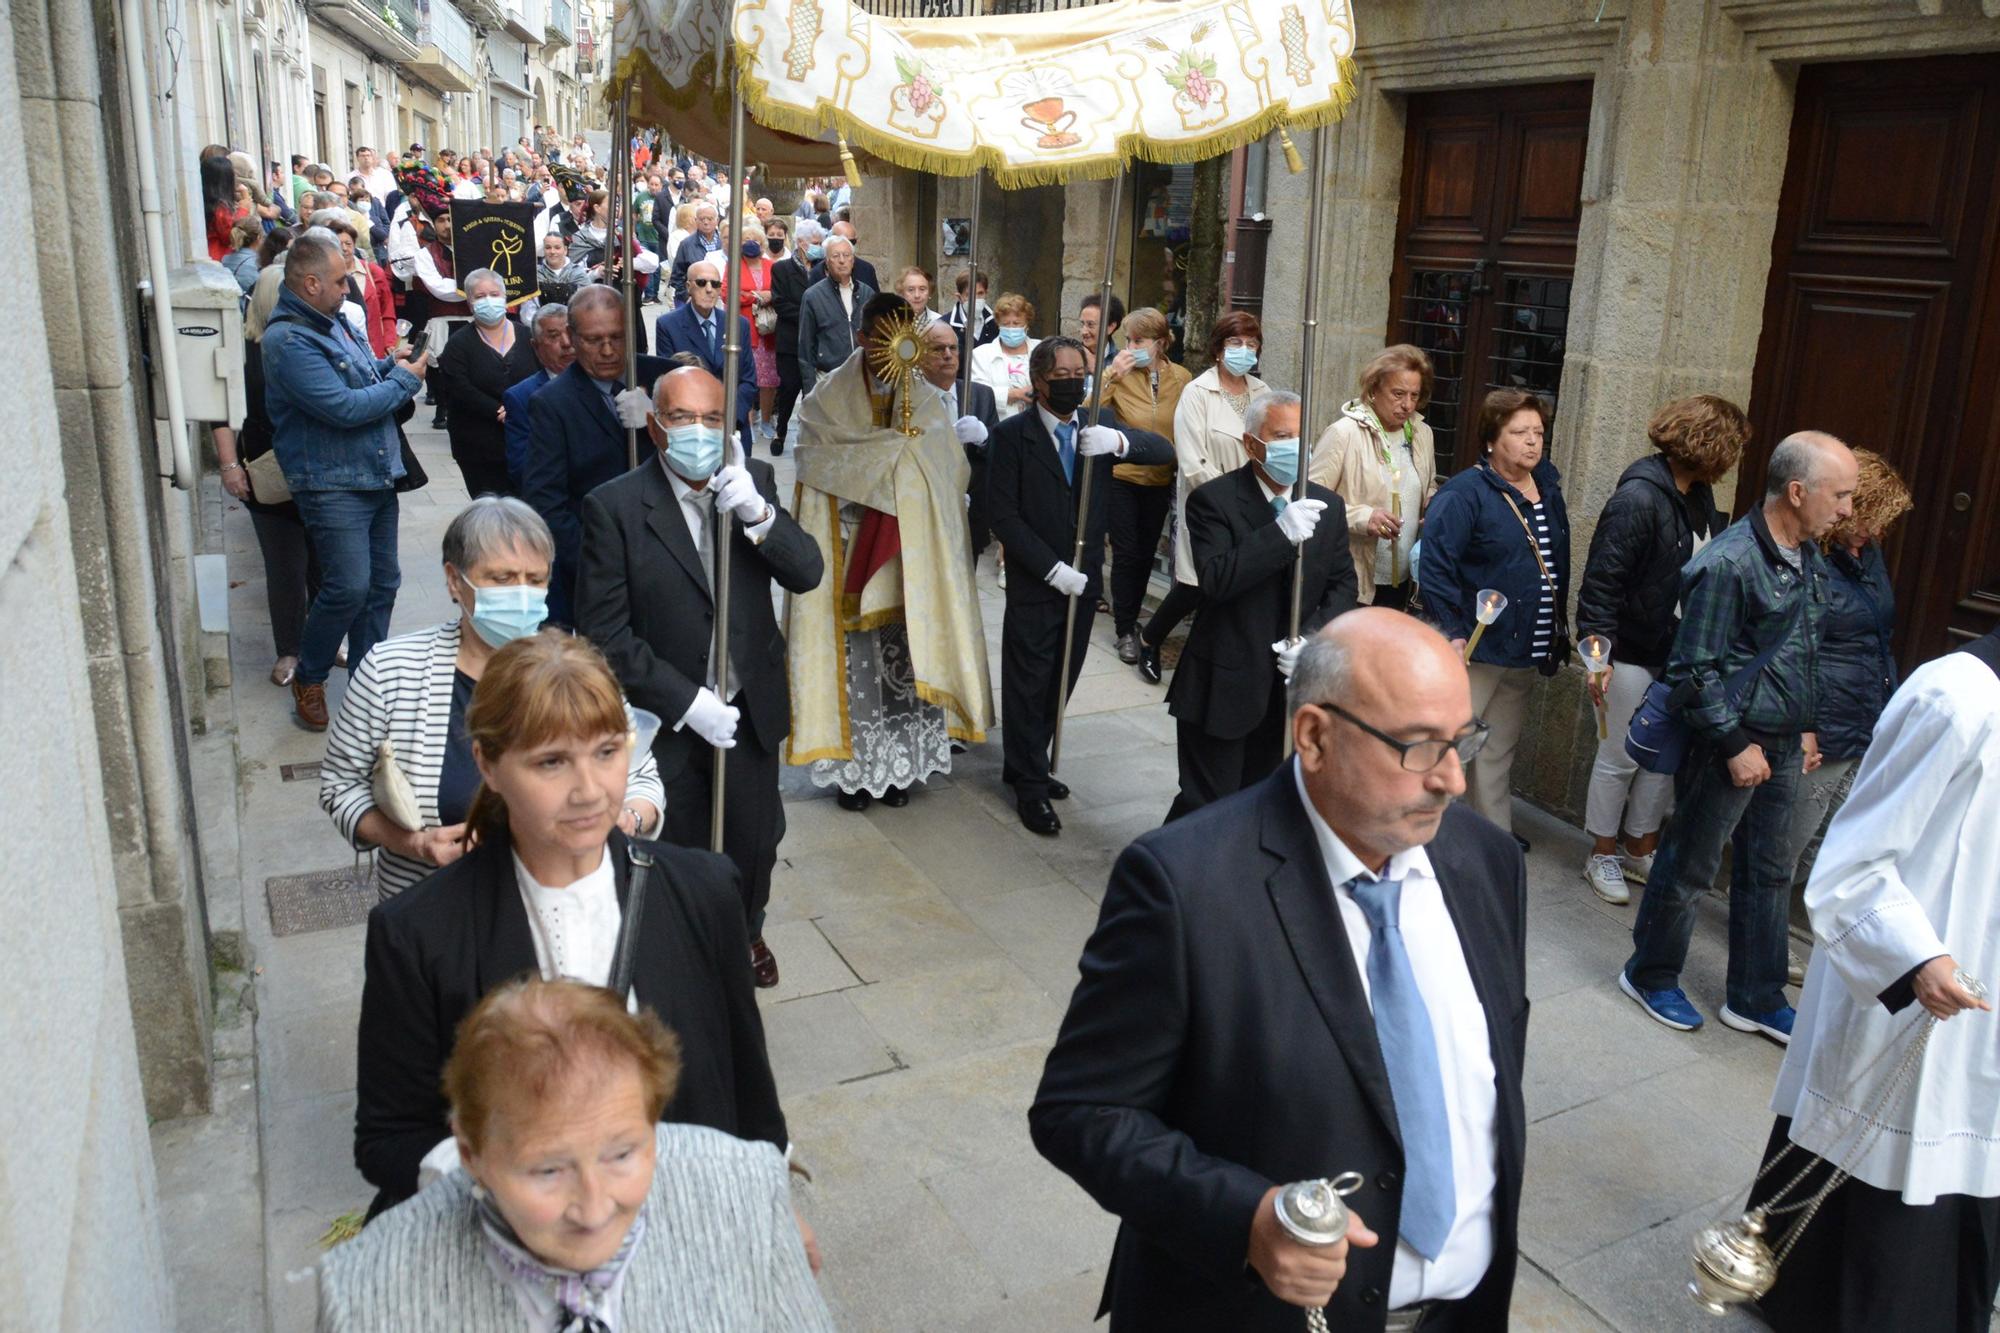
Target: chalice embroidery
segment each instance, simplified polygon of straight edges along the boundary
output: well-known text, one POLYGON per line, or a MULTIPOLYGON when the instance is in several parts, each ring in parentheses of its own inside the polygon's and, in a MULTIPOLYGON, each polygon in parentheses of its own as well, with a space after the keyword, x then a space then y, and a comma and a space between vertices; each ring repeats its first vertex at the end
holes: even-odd
POLYGON ((1057 96, 1046 96, 1022 105, 1025 116, 1020 122, 1026 128, 1040 132, 1036 144, 1037 148, 1056 149, 1074 146, 1082 142, 1081 137, 1070 130, 1077 119, 1076 112, 1065 110, 1064 100, 1057 96))

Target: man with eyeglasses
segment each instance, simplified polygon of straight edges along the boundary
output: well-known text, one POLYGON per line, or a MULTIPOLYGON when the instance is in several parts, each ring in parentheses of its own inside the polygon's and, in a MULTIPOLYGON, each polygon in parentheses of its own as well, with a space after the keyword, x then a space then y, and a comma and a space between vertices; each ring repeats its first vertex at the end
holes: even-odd
POLYGON ((727 432, 721 382, 699 366, 684 366, 659 377, 645 425, 657 457, 597 488, 583 500, 582 570, 578 582, 578 628, 602 650, 633 704, 664 719, 652 745, 668 795, 661 839, 686 847, 710 846, 715 752, 725 750, 723 848, 740 873, 756 986, 776 986, 779 964, 763 939, 763 924, 783 821, 779 787, 779 748, 789 731, 791 710, 783 639, 773 611, 773 583, 796 597, 820 585, 824 570, 820 548, 783 509, 770 464, 738 456, 725 466, 727 432), (728 680, 721 682, 712 657, 719 523, 730 515, 728 680))
POLYGON ((1341 615, 1303 647, 1290 682, 1294 759, 1264 781, 1141 837, 1116 862, 1072 1000, 1028 1118, 1037 1149, 1122 1220, 1104 1298, 1114 1328, 1191 1327, 1277 1332, 1301 1327, 1300 1308, 1325 1307, 1329 1327, 1374 1330, 1506 1328, 1513 1287, 1525 1135, 1521 1082, 1526 1037, 1524 860, 1511 838, 1460 803, 1466 763, 1485 741, 1461 657, 1438 632, 1392 609, 1364 608, 1341 615), (1287 1183, 1359 1173, 1346 1241, 1315 1247, 1296 1240, 1275 1207, 1287 1183))
MULTIPOLYGON (((670 359, 678 353, 692 353, 719 380, 723 374, 728 333, 720 307, 724 280, 721 262, 711 257, 689 266, 686 279, 687 301, 655 319, 654 342, 656 355, 670 359)), ((739 313, 734 320, 740 353, 737 389, 737 425, 746 455, 754 448, 748 426, 749 411, 757 396, 749 321, 739 313)))
POLYGON ((1294 576, 1300 577, 1301 630, 1307 635, 1358 604, 1356 575, 1340 524, 1320 532, 1320 518, 1329 507, 1344 513, 1342 497, 1324 487, 1309 484, 1306 498, 1289 498, 1300 467, 1300 397, 1287 391, 1261 390, 1245 408, 1242 444, 1248 463, 1193 490, 1186 499, 1186 522, 1204 597, 1166 699, 1176 723, 1179 790, 1166 818, 1171 821, 1267 777, 1281 761, 1288 712, 1284 690, 1304 640, 1289 637, 1294 576))
POLYGON ((626 324, 620 292, 614 287, 595 283, 581 288, 567 305, 574 362, 533 397, 527 449, 520 476, 522 497, 548 522, 557 547, 548 596, 549 620, 560 625, 574 625, 582 500, 592 490, 628 470, 627 429, 645 428, 653 383, 672 366, 667 361, 643 354, 636 359, 637 384, 625 384, 626 324))

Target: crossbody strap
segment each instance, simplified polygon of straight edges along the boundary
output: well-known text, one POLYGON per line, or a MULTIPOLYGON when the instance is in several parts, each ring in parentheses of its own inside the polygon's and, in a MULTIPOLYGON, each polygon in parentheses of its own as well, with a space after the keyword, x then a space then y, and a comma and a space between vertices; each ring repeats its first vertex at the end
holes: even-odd
POLYGON ((1802 575, 1800 596, 1780 633, 1749 663, 1731 676, 1725 684, 1725 690, 1733 704, 1740 695, 1775 658, 1796 626, 1811 595, 1810 579, 1802 575))
POLYGON ((627 856, 632 868, 631 879, 621 920, 612 969, 606 987, 622 999, 631 992, 637 942, 643 917, 647 888, 655 869, 655 859, 628 841, 627 856))
POLYGON ((1559 589, 1543 558, 1535 535, 1519 508, 1509 498, 1508 507, 1517 519, 1523 530, 1542 577, 1550 591, 1560 602, 1559 589))

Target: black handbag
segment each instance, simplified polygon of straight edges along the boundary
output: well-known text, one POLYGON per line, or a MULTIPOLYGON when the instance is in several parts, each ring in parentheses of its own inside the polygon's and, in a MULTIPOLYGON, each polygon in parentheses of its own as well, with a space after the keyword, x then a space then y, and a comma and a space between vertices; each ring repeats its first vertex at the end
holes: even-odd
MULTIPOLYGON (((428 475, 411 446, 399 422, 397 429, 404 475, 395 481, 393 488, 399 494, 415 491, 427 485, 429 480, 428 475)), ((414 398, 409 406, 413 409, 414 398)))
POLYGON ((607 988, 622 999, 631 992, 636 950, 643 915, 647 886, 656 869, 656 863, 650 854, 628 841, 625 851, 632 870, 626 901, 623 908, 612 968, 607 980, 607 988))

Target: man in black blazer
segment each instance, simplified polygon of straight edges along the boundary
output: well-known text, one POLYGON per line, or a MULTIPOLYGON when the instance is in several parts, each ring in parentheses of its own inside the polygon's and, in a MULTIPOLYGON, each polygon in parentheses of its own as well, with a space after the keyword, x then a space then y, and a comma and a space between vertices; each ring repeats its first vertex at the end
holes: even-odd
POLYGON ((819 245, 821 233, 817 223, 801 219, 786 257, 774 261, 771 270, 772 308, 776 311, 775 352, 778 365, 779 387, 776 402, 776 434, 772 441, 772 456, 781 454, 801 385, 798 348, 801 300, 814 281, 808 247, 819 245))
MULTIPOLYGON (((691 264, 687 273, 688 301, 657 317, 654 330, 655 355, 671 361, 679 353, 692 354, 719 380, 725 367, 727 331, 718 309, 722 298, 724 278, 722 266, 711 258, 691 264)), ((750 321, 740 314, 734 317, 740 354, 735 422, 746 457, 753 450, 748 418, 758 394, 752 357, 750 321)))
POLYGON ((1076 598, 1070 688, 1081 673, 1099 592, 1101 560, 1086 558, 1084 571, 1073 568, 1080 481, 1092 469, 1084 552, 1101 552, 1104 546, 1112 465, 1119 461, 1154 465, 1172 460, 1172 446, 1163 436, 1118 425, 1115 414, 1105 408, 1101 425, 1086 425, 1080 412, 1086 375, 1084 347, 1076 339, 1060 336, 1039 342, 1029 361, 1034 405, 1001 423, 990 437, 986 504, 993 532, 1007 552, 1010 570, 1002 643, 1004 780, 1013 784, 1022 824, 1040 835, 1055 836, 1062 826, 1050 802, 1068 795, 1068 788, 1050 777, 1049 754, 1059 697, 1064 627, 1071 597, 1076 598))
POLYGON ((1462 661, 1437 632, 1393 610, 1366 608, 1343 615, 1306 645, 1293 676, 1295 765, 1139 839, 1116 862, 1074 994, 1029 1117, 1038 1150, 1122 1220, 1102 1302, 1114 1329, 1296 1333, 1304 1306, 1326 1305, 1330 1327, 1380 1333, 1393 1310, 1445 1331, 1506 1328, 1514 1277, 1525 1136, 1521 1081, 1526 1035, 1524 862, 1512 839, 1453 798, 1464 790, 1463 762, 1484 742, 1462 661), (1348 1242, 1317 1249, 1289 1239, 1273 1208, 1283 1185, 1360 1172, 1348 1242))
POLYGON ((1300 630, 1308 635, 1357 604, 1357 578, 1342 524, 1318 529, 1325 511, 1344 512, 1340 495, 1309 483, 1306 499, 1289 499, 1300 460, 1300 400, 1296 394, 1265 389, 1250 400, 1244 415, 1243 448, 1251 461, 1189 493, 1185 519, 1201 584, 1201 607, 1166 699, 1177 724, 1179 791, 1167 816, 1170 821, 1263 779, 1282 759, 1287 709, 1284 689, 1302 640, 1290 638, 1291 596, 1300 553, 1304 554, 1300 630))
POLYGON ((970 468, 967 515, 970 532, 970 550, 974 565, 992 538, 986 508, 986 484, 988 441, 998 425, 997 405, 990 387, 960 377, 959 336, 943 318, 934 316, 923 326, 927 352, 923 368, 924 377, 945 397, 970 468))
MULTIPOLYGON (((858 237, 852 222, 842 219, 833 222, 827 234, 826 247, 830 251, 833 239, 844 240, 851 247, 855 247, 855 257, 852 270, 855 281, 877 292, 884 290, 879 279, 878 273, 870 261, 860 257, 856 245, 858 237)), ((814 266, 812 275, 815 281, 826 276, 824 258, 814 266)))
POLYGON ((567 626, 576 624, 575 591, 581 535, 581 502, 591 490, 628 470, 627 426, 643 429, 654 383, 671 365, 648 355, 637 357, 638 383, 629 386, 624 383, 627 326, 617 288, 599 284, 582 288, 569 303, 571 336, 576 358, 568 370, 553 378, 532 400, 528 449, 521 475, 521 496, 545 519, 555 539, 555 555, 548 596, 549 620, 567 626))
POLYGON ((661 839, 685 846, 709 846, 714 755, 726 750, 724 850, 740 869, 757 983, 768 988, 778 981, 777 965, 761 936, 783 816, 778 788, 780 747, 792 725, 784 639, 773 613, 772 583, 796 594, 815 588, 824 574, 821 550, 779 503, 770 463, 749 459, 718 469, 726 426, 720 381, 699 367, 682 367, 660 378, 648 430, 659 455, 585 498, 577 625, 605 654, 631 701, 664 720, 652 746, 667 796, 661 839), (727 700, 719 696, 712 657, 714 539, 719 511, 732 513, 727 700))

